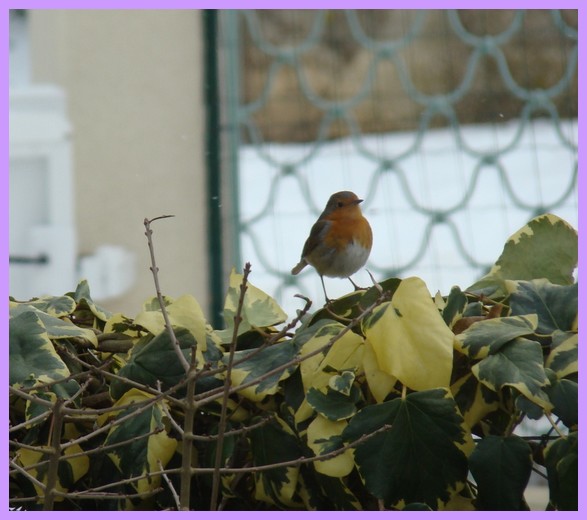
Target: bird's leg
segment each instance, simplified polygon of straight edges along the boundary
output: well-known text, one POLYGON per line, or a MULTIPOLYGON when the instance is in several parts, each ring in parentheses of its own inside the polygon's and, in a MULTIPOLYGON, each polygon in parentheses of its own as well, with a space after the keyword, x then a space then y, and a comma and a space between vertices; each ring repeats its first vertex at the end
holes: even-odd
POLYGON ((323 277, 324 276, 320 275, 321 280, 324 293, 327 305, 331 303, 332 300, 328 298, 326 291, 324 282, 323 277))
POLYGON ((374 287, 378 290, 380 294, 383 294, 383 289, 379 283, 375 280, 371 272, 367 269, 366 270, 370 277, 374 287))
POLYGON ((349 276, 348 278, 350 282, 351 282, 353 286, 355 291, 364 290, 366 290, 366 288, 358 286, 349 276))

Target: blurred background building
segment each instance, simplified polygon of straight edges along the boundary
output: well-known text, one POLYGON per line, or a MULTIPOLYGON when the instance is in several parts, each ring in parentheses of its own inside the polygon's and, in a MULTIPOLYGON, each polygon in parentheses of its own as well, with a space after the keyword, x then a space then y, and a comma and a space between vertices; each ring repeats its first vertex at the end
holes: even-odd
MULTIPOLYGON (((163 291, 172 297, 192 293, 218 327, 229 269, 252 262, 252 283, 274 296, 291 315, 299 304, 293 295, 301 291, 322 306, 320 280, 310 268, 295 278, 288 273, 299 257, 307 232, 332 192, 349 188, 366 200, 362 206, 374 229, 375 243, 368 267, 376 279, 420 275, 433 293, 471 284, 496 260, 507 237, 538 213, 554 212, 577 227, 577 10, 369 11, 13 10, 10 16, 10 290, 19 299, 74 290, 79 278, 88 278, 94 298, 111 310, 135 316, 142 302, 154 294, 143 220, 168 213, 176 217, 153 224, 155 246, 163 291)), ((330 295, 339 296, 352 289, 346 280, 326 280, 330 295)), ((366 271, 356 281, 371 284, 366 271)))

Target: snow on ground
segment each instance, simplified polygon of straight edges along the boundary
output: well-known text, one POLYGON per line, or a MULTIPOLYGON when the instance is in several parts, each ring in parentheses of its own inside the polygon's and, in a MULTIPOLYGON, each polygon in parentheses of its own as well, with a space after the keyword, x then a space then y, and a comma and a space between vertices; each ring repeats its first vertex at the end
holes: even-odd
MULTIPOLYGON (((297 262, 311 226, 332 193, 349 189, 365 199, 363 210, 373 229, 374 244, 367 267, 378 281, 397 273, 399 277, 418 276, 425 281, 431 293, 447 294, 453 284, 465 288, 477 280, 498 257, 507 238, 543 208, 563 218, 576 228, 578 224, 576 165, 577 121, 562 121, 559 128, 550 120, 535 120, 523 125, 518 120, 500 124, 463 126, 456 132, 451 129, 429 129, 419 143, 415 133, 398 133, 337 140, 317 148, 312 144, 265 144, 260 148, 244 146, 239 159, 240 209, 245 232, 241 241, 241 259, 252 263, 251 282, 275 298, 291 317, 302 304, 292 295, 302 293, 314 301, 313 311, 324 304, 320 279, 313 268, 306 268, 298 277, 289 279, 298 286, 287 285, 282 276, 297 262), (446 221, 435 224, 430 212, 446 212, 446 221), (478 267, 472 267, 463 257, 463 250, 478 267), (381 168, 381 159, 390 159, 387 169, 381 168), (293 175, 285 165, 297 166, 293 175), (489 155, 495 160, 482 160, 489 155)), ((331 298, 351 292, 349 280, 328 279, 324 280, 331 298)), ((372 285, 365 269, 352 278, 360 285, 372 285)))

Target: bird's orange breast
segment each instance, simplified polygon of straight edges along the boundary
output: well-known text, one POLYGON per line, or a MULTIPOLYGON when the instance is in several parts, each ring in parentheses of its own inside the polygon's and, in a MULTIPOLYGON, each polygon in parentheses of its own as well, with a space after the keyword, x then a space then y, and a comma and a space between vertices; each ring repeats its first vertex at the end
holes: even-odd
POLYGON ((328 247, 332 247, 338 250, 344 249, 349 244, 354 242, 369 250, 372 245, 372 230, 367 220, 360 213, 358 216, 346 217, 344 215, 333 218, 329 218, 330 225, 328 231, 325 235, 324 240, 328 247))

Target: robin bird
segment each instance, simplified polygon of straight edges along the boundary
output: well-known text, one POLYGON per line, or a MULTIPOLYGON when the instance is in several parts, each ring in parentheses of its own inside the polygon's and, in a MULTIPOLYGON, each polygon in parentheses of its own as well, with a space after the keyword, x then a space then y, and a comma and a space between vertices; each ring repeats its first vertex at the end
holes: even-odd
POLYGON ((362 213, 359 205, 363 200, 358 198, 352 191, 341 191, 332 195, 328 201, 324 210, 312 227, 309 236, 304 245, 300 261, 291 271, 292 275, 296 275, 308 265, 313 266, 320 276, 327 304, 330 300, 326 293, 323 276, 343 278, 349 278, 355 289, 359 288, 349 277, 365 265, 372 247, 372 231, 368 222, 362 213))

